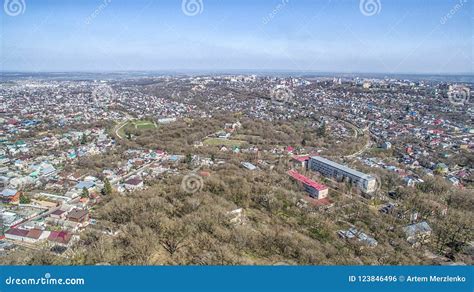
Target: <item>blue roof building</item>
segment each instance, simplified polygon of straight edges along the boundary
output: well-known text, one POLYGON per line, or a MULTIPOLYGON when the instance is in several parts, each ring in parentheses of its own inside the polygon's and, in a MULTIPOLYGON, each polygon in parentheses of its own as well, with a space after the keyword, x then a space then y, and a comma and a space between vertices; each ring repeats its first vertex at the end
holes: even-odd
POLYGON ((77 184, 76 184, 75 188, 78 189, 82 190, 83 188, 90 189, 96 186, 95 182, 89 181, 82 181, 77 184))

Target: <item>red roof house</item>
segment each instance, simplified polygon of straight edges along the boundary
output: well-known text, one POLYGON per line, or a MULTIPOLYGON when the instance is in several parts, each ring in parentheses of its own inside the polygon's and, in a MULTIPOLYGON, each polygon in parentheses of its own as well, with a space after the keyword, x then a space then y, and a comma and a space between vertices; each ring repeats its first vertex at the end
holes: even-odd
POLYGON ((298 182, 302 183, 305 189, 309 194, 311 198, 321 199, 327 197, 328 193, 328 187, 322 184, 316 182, 307 177, 304 176, 294 170, 289 170, 288 173, 292 178, 298 182))
POLYGON ((66 231, 51 231, 50 236, 49 234, 48 240, 63 245, 68 245, 71 240, 72 236, 72 234, 66 231))

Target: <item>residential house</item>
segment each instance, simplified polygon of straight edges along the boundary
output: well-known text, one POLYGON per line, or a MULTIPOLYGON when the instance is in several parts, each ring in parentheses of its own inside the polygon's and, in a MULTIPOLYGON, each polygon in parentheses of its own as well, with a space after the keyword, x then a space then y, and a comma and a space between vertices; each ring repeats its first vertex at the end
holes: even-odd
POLYGON ((239 208, 234 210, 233 210, 226 213, 229 219, 229 222, 233 224, 243 224, 244 222, 245 217, 244 216, 243 208, 239 208))
POLYGON ((33 243, 45 238, 48 234, 48 232, 43 232, 42 230, 38 229, 34 229, 28 230, 16 228, 11 228, 5 232, 5 237, 8 239, 26 242, 33 243))
POLYGON ((355 239, 364 244, 370 247, 374 247, 377 246, 378 242, 373 238, 362 232, 353 227, 352 227, 345 231, 343 230, 338 230, 338 235, 342 238, 352 240, 350 239, 355 239))
POLYGON ((409 225, 403 228, 404 232, 405 232, 407 241, 412 244, 416 245, 428 242, 430 236, 432 232, 432 230, 428 223, 425 220, 421 222, 409 225))
POLYGON ((257 168, 256 166, 248 162, 242 162, 241 165, 245 168, 249 170, 256 170, 257 168))
POLYGON ((308 168, 308 162, 310 158, 308 155, 303 155, 305 156, 294 156, 292 159, 293 164, 295 168, 306 169, 308 168))
POLYGON ((67 231, 51 231, 48 237, 48 240, 55 244, 61 245, 64 246, 68 246, 71 242, 72 236, 73 238, 73 234, 67 231))
POLYGON ((382 149, 387 150, 391 149, 392 148, 392 144, 389 142, 387 141, 382 144, 382 149))
POLYGON ((128 179, 128 180, 124 182, 124 186, 127 190, 131 191, 134 190, 141 189, 144 187, 144 183, 143 180, 138 177, 136 177, 134 178, 128 179))
POLYGON ((66 216, 67 220, 78 223, 80 223, 82 224, 87 222, 89 218, 89 215, 87 210, 79 209, 72 209, 66 216))
POLYGON ((8 186, 9 178, 4 176, 0 176, 0 190, 2 190, 8 186))
POLYGON ((15 189, 5 189, 0 193, 1 201, 7 203, 11 203, 19 201, 20 196, 20 192, 15 189))
POLYGON ((322 184, 320 184, 308 178, 293 170, 289 170, 288 175, 294 179, 296 181, 302 184, 305 190, 309 195, 311 197, 319 200, 320 199, 326 198, 328 194, 328 187, 322 184))
POLYGON ((81 190, 84 188, 85 188, 89 191, 91 191, 95 188, 96 184, 94 181, 82 181, 78 183, 77 183, 75 187, 76 189, 81 190))
POLYGON ((58 219, 62 219, 66 218, 66 211, 60 209, 56 209, 58 210, 53 211, 50 215, 51 218, 58 219))

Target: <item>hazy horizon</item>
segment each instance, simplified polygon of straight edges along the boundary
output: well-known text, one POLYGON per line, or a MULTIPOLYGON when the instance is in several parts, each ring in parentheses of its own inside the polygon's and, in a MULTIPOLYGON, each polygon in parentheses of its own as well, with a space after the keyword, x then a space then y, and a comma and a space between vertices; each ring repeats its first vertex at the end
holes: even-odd
POLYGON ((442 1, 376 0, 347 1, 333 0, 320 1, 270 0, 261 1, 173 0, 158 1, 146 0, 129 1, 119 0, 85 0, 80 2, 69 0, 52 0, 38 1, 19 0, 24 3, 21 12, 9 11, 5 6, 2 15, 0 71, 5 72, 109 72, 132 71, 271 71, 358 74, 413 74, 464 75, 473 73, 473 60, 471 2, 467 0, 442 1))

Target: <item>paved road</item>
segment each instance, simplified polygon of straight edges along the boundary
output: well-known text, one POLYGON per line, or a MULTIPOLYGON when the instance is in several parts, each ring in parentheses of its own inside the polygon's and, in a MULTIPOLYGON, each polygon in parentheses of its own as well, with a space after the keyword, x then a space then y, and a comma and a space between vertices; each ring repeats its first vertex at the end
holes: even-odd
MULTIPOLYGON (((53 207, 47 210, 47 211, 32 217, 28 219, 22 221, 12 226, 11 227, 11 228, 15 228, 20 225, 28 222, 33 221, 40 218, 46 217, 55 211, 59 209, 64 205, 62 204, 56 207, 53 207)), ((77 203, 80 199, 80 197, 77 197, 67 202, 68 203, 77 203)))
POLYGON ((126 115, 126 120, 122 122, 115 126, 114 131, 116 135, 119 139, 124 139, 124 137, 123 137, 119 134, 119 130, 125 126, 126 124, 132 120, 133 120, 133 117, 127 113, 124 113, 125 117, 126 115))
POLYGON ((119 130, 123 128, 130 120, 128 118, 127 120, 119 124, 115 127, 115 132, 116 136, 120 139, 124 139, 123 138, 119 133, 119 130))
MULTIPOLYGON (((344 158, 352 158, 356 157, 360 155, 366 151, 370 148, 371 148, 373 144, 371 139, 370 132, 368 136, 367 142, 362 149, 352 154, 344 156, 344 158)), ((357 138, 359 132, 362 133, 368 133, 369 131, 369 127, 367 127, 363 129, 358 128, 355 124, 351 123, 346 121, 346 123, 352 126, 355 133, 354 135, 355 137, 353 138, 357 138)))
POLYGON ((138 169, 135 170, 117 178, 110 181, 111 184, 114 184, 137 173, 138 173, 143 170, 144 170, 150 166, 152 164, 156 162, 157 161, 152 161, 144 165, 138 169))
POLYGON ((354 153, 350 155, 345 156, 345 158, 353 158, 358 156, 362 154, 370 148, 372 147, 372 142, 370 138, 369 138, 367 142, 362 149, 361 149, 355 153, 354 153))
MULTIPOLYGON (((156 161, 151 161, 138 169, 124 175, 111 181, 111 184, 114 184, 137 173, 147 168, 156 161)), ((124 139, 121 135, 120 137, 119 130, 122 128, 129 122, 134 119, 133 118, 133 117, 127 114, 126 119, 126 120, 122 122, 115 127, 115 132, 116 136, 120 139, 124 139)), ((155 125, 156 127, 156 122, 155 125)))

